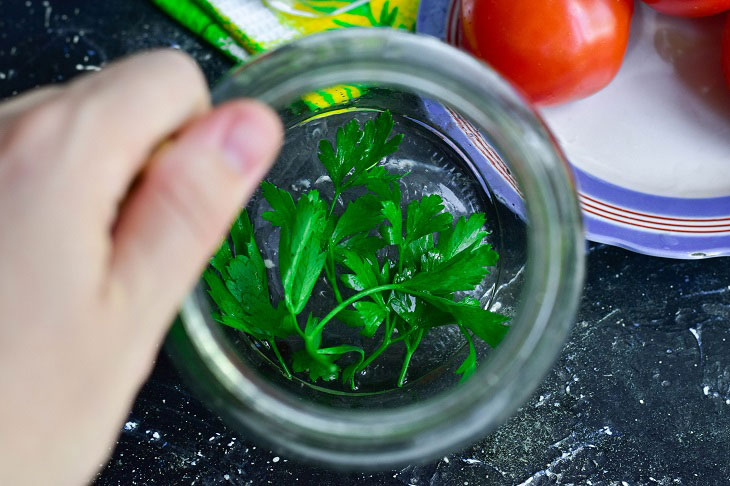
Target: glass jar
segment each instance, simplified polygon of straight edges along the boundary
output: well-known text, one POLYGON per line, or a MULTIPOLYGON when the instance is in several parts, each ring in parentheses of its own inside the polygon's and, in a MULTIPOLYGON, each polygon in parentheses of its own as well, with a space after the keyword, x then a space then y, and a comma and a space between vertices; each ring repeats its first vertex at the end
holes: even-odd
MULTIPOLYGON (((241 97, 258 98, 279 112, 286 127, 285 147, 270 177, 295 189, 299 181, 306 187, 319 181, 315 174, 302 180, 312 170, 309 156, 302 158, 303 147, 316 154, 316 140, 334 136, 332 128, 349 118, 364 119, 386 109, 392 112, 398 128, 412 141, 392 163, 410 168, 414 174, 403 190, 423 194, 439 190, 455 212, 479 209, 487 214, 490 243, 500 252, 500 265, 486 280, 479 296, 484 305, 510 316, 510 331, 497 349, 480 348, 480 368, 461 385, 452 373, 465 353, 465 345, 446 330, 429 341, 406 386, 386 386, 381 376, 361 376, 359 390, 345 390, 333 385, 313 384, 302 378, 287 379, 268 356, 266 347, 233 330, 225 329, 211 318, 212 305, 202 281, 185 302, 179 319, 168 337, 167 348, 196 391, 233 426, 284 453, 331 466, 358 469, 385 469, 439 457, 483 436, 507 418, 534 391, 560 351, 574 317, 583 278, 583 244, 580 215, 569 168, 548 129, 520 95, 486 65, 433 38, 385 29, 344 29, 304 38, 259 56, 231 72, 214 91, 215 103, 241 97)), ((255 195, 248 207, 254 216, 261 213, 261 198, 255 195)))

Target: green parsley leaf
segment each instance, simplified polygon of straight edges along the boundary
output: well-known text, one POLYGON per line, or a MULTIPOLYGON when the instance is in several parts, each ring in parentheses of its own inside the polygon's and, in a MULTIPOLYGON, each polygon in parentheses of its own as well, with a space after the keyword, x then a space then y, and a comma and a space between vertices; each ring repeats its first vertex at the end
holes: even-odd
POLYGON ((227 288, 244 309, 249 306, 254 302, 259 303, 269 303, 268 285, 265 267, 258 253, 258 258, 252 258, 242 255, 236 256, 231 262, 227 268, 227 272, 230 277, 226 282, 227 288))
POLYGON ((420 268, 421 263, 424 257, 434 250, 434 239, 432 234, 428 234, 416 240, 411 242, 406 246, 402 248, 401 257, 401 261, 404 268, 416 271, 420 268))
POLYGON ((365 354, 363 349, 357 346, 347 345, 341 345, 333 347, 318 350, 318 354, 331 356, 338 360, 346 354, 354 352, 358 354, 357 360, 345 368, 342 372, 342 379, 343 383, 350 382, 353 389, 354 389, 354 375, 358 367, 365 360, 365 354))
POLYGON ((325 140, 320 141, 318 158, 328 172, 332 182, 336 189, 343 185, 343 181, 348 174, 353 169, 360 158, 357 154, 361 152, 359 145, 360 141, 363 140, 364 133, 361 129, 356 119, 352 119, 343 127, 338 128, 336 136, 336 150, 331 143, 325 140))
POLYGON ((476 358, 476 351, 470 334, 462 327, 460 328, 467 341, 469 347, 469 351, 467 357, 455 372, 462 375, 460 382, 466 381, 476 370, 477 365, 476 358))
POLYGON ((262 218, 267 221, 271 222, 273 226, 282 227, 289 227, 293 226, 297 210, 293 199, 290 193, 266 181, 261 183, 262 192, 264 197, 272 208, 271 212, 263 213, 262 218))
POLYGON ((470 330, 482 340, 495 349, 504 338, 510 327, 503 325, 510 319, 506 316, 483 309, 479 302, 468 298, 450 306, 449 310, 459 323, 464 327, 470 330))
POLYGON ((248 213, 248 212, 245 208, 236 219, 230 230, 230 234, 235 254, 240 255, 252 256, 253 254, 258 252, 253 235, 253 228, 248 213), (252 243, 254 245, 255 251, 251 246, 252 243))
POLYGON ((294 324, 284 306, 274 308, 270 302, 266 269, 264 263, 253 236, 253 229, 245 209, 238 217, 231 230, 231 235, 236 251, 236 257, 232 256, 228 241, 224 241, 211 263, 218 273, 209 268, 204 273, 203 277, 209 288, 209 294, 220 310, 220 314, 217 318, 221 323, 240 330, 260 340, 271 340, 276 337, 286 338, 295 332, 294 324), (224 277, 223 281, 218 274, 224 277))
POLYGON ((340 368, 334 361, 336 357, 322 355, 319 360, 312 356, 304 349, 294 352, 292 363, 292 369, 296 372, 307 372, 311 381, 315 382, 319 379, 326 381, 331 381, 337 379, 340 368))
POLYGON ((320 320, 319 318, 315 317, 310 313, 308 316, 305 326, 305 344, 309 353, 315 355, 321 343, 322 337, 322 332, 317 326, 320 320))
MULTIPOLYGON (((318 157, 327 171, 334 186, 336 196, 344 190, 354 185, 365 185, 371 177, 364 174, 371 170, 385 157, 395 152, 403 138, 403 134, 398 134, 388 139, 392 131, 394 124, 390 111, 385 111, 375 118, 366 122, 362 130, 356 120, 352 120, 337 130, 336 141, 336 148, 326 140, 320 141, 318 157)), ((384 171, 377 169, 375 174, 382 176, 384 171)))
POLYGON ((355 180, 359 174, 371 168, 381 160, 397 150, 403 138, 403 134, 397 134, 389 139, 394 126, 394 122, 391 114, 388 110, 379 114, 375 119, 367 121, 364 126, 362 140, 358 148, 361 149, 359 158, 355 164, 355 170, 352 177, 355 180))
POLYGON ((341 242, 332 249, 336 263, 343 264, 346 254, 350 252, 361 255, 375 255, 377 251, 387 245, 380 237, 374 236, 370 236, 364 233, 359 233, 341 242))
POLYGON ((482 282, 488 272, 488 268, 496 265, 498 254, 487 244, 483 245, 479 242, 476 242, 460 252, 456 253, 450 258, 445 258, 438 252, 432 254, 425 260, 420 272, 412 277, 403 285, 411 289, 439 294, 472 290, 482 282))
POLYGON ((346 324, 352 327, 362 327, 361 334, 365 337, 372 337, 384 320, 386 316, 386 311, 384 307, 373 302, 365 301, 360 301, 353 304, 355 311, 344 310, 339 313, 337 317, 346 324))
POLYGON ((354 252, 346 251, 343 263, 354 273, 350 274, 342 274, 341 279, 346 286, 356 291, 362 291, 378 285, 378 277, 379 269, 376 261, 373 261, 374 257, 362 257, 354 252))
POLYGON ((503 324, 509 320, 506 316, 492 312, 483 308, 478 300, 468 297, 457 302, 444 298, 432 295, 422 297, 442 312, 447 313, 453 316, 451 323, 456 322, 461 326, 470 330, 477 336, 492 347, 497 347, 504 337, 509 329, 509 327, 503 324))
MULTIPOLYGON (((346 251, 343 263, 354 273, 350 274, 342 274, 341 279, 347 287, 356 291, 361 291, 376 287, 381 284, 380 278, 385 270, 381 270, 380 266, 374 255, 362 257, 354 252, 346 251)), ((370 294, 371 299, 383 308, 386 308, 383 296, 379 293, 370 294)))
POLYGON ((242 314, 238 316, 222 315, 219 320, 221 323, 244 332, 259 340, 271 340, 275 338, 279 338, 283 339, 295 334, 294 324, 292 319, 285 307, 280 305, 276 308, 263 306, 259 307, 255 315, 242 314))
POLYGON ((320 199, 318 191, 311 191, 298 200, 292 220, 286 221, 282 217, 279 251, 279 261, 286 305, 297 316, 304 308, 311 294, 313 288, 323 268, 326 258, 326 252, 322 252, 327 216, 327 209, 325 203, 320 199))
POLYGON ((438 247, 439 252, 442 258, 449 259, 460 252, 480 241, 487 235, 482 229, 485 223, 486 218, 484 213, 471 214, 467 220, 463 215, 454 226, 441 231, 439 236, 438 247))
POLYGON ((237 299, 235 299, 223 281, 213 269, 207 268, 203 274, 203 278, 209 288, 208 292, 212 299, 223 314, 234 317, 238 317, 244 313, 237 299))
POLYGON ((430 195, 417 200, 412 201, 407 205, 406 234, 405 243, 406 245, 424 236, 449 229, 452 223, 452 215, 444 210, 443 199, 437 195, 430 195))
POLYGON ((390 200, 382 201, 382 213, 385 218, 390 224, 390 226, 384 225, 381 228, 381 234, 387 243, 393 245, 401 245, 403 241, 402 226, 403 228, 403 219, 400 204, 390 200))
POLYGON ((402 197, 399 183, 397 181, 389 180, 384 177, 374 178, 365 180, 365 185, 368 190, 377 196, 382 200, 392 201, 400 207, 402 197))
POLYGON ((226 268, 231 260, 232 260, 233 256, 228 240, 224 239, 221 244, 219 248, 213 256, 210 261, 211 266, 219 272, 223 278, 227 278, 226 268))
POLYGON ((380 206, 379 201, 374 195, 364 195, 353 201, 348 204, 344 212, 338 219, 331 236, 333 243, 337 245, 347 238, 360 233, 367 233, 380 224, 384 218, 380 211, 380 206))
POLYGON ((389 172, 384 166, 376 165, 358 175, 352 179, 351 184, 353 186, 365 186, 372 192, 377 193, 377 190, 373 190, 373 187, 377 188, 382 187, 382 184, 389 184, 397 181, 403 178, 407 174, 394 174, 389 172))
POLYGON ((407 325, 398 332, 408 332, 411 330, 420 328, 425 330, 434 327, 456 323, 454 317, 449 313, 444 311, 421 298, 417 297, 401 292, 394 292, 393 296, 389 301, 390 306, 407 325))

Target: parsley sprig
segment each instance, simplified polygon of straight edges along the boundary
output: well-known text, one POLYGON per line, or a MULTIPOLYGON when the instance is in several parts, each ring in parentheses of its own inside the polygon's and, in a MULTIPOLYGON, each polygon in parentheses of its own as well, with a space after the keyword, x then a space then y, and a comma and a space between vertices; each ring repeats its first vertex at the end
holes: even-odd
POLYGON ((340 379, 354 388, 356 374, 364 370, 390 347, 402 342, 403 360, 397 384, 404 385, 411 359, 426 335, 437 326, 457 325, 467 341, 469 353, 457 371, 466 380, 477 368, 474 336, 495 348, 508 330, 506 317, 484 309, 477 299, 457 296, 477 289, 499 257, 485 239, 485 214, 477 213, 454 221, 439 195, 428 195, 404 205, 399 180, 408 174, 392 174, 380 163, 398 149, 404 135, 392 135, 394 121, 387 110, 363 125, 352 120, 337 130, 335 145, 322 139, 318 155, 332 182, 334 195, 328 203, 313 189, 295 200, 289 192, 268 182, 262 183, 262 193, 272 210, 263 214, 263 219, 280 230, 278 262, 284 299, 274 304, 269 289, 267 269, 254 237, 254 228, 246 210, 241 213, 203 276, 218 310, 214 319, 269 344, 285 374, 307 372, 311 381, 340 379), (362 347, 346 343, 323 347, 323 332, 331 325, 346 325, 358 329, 362 337, 381 340, 369 356, 362 347), (314 287, 323 278, 332 289, 337 303, 325 316, 305 312, 314 287), (303 346, 287 361, 277 346, 277 340, 301 339, 303 346), (349 201, 342 197, 355 186, 366 192, 349 201), (337 215, 338 202, 345 209, 337 215))

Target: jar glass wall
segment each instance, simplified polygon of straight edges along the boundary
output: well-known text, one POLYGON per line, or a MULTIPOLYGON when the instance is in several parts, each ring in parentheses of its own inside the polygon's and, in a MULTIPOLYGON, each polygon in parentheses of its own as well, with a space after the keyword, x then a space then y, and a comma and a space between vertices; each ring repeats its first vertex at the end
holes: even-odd
MULTIPOLYGON (((405 201, 431 194, 440 194, 447 209, 457 216, 485 212, 487 240, 501 256, 498 264, 472 295, 487 307, 510 317, 510 331, 496 350, 484 345, 478 347, 480 369, 463 384, 454 372, 469 351, 462 336, 451 326, 430 333, 414 356, 405 385, 396 387, 398 355, 385 353, 378 365, 357 376, 355 389, 335 383, 312 383, 303 376, 286 377, 268 347, 235 330, 224 328, 211 317, 216 310, 202 281, 183 305, 180 321, 171 332, 166 346, 202 396, 233 426, 242 428, 283 452, 329 465, 362 469, 382 469, 437 457, 485 434, 511 414, 534 390, 558 354, 574 316, 582 282, 583 246, 580 217, 569 169, 547 128, 517 93, 486 66, 463 53, 432 38, 383 29, 346 29, 304 38, 260 56, 229 74, 214 91, 215 103, 242 97, 255 97, 277 110, 285 125, 285 143, 278 161, 266 179, 298 195, 314 187, 326 195, 326 176, 316 158, 319 139, 335 140, 335 129, 354 119, 362 123, 387 110, 393 115, 395 130, 406 135, 399 151, 385 159, 385 166, 409 174, 400 181, 405 201)), ((247 204, 263 256, 271 263, 271 292, 276 295, 276 234, 256 225, 267 206, 259 193, 247 204)), ((331 298, 327 286, 314 287, 314 306, 331 298)), ((331 338, 354 338, 345 327, 331 338)))

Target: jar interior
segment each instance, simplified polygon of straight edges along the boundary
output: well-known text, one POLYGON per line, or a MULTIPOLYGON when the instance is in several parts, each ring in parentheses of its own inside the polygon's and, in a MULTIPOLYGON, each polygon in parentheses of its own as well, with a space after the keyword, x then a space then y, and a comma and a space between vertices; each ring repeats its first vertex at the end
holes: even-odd
MULTIPOLYGON (((404 207, 409 202, 434 193, 442 197, 446 210, 456 218, 477 213, 486 214, 486 240, 499 254, 498 262, 475 290, 462 294, 479 300, 483 307, 511 318, 515 315, 522 286, 527 250, 527 221, 513 195, 493 190, 491 181, 505 178, 474 149, 480 144, 488 144, 489 134, 480 133, 452 108, 447 111, 454 117, 450 125, 435 117, 432 108, 442 104, 399 87, 360 84, 344 94, 342 85, 326 88, 282 105, 278 110, 285 127, 285 140, 280 155, 265 180, 291 193, 295 200, 315 188, 326 202, 333 201, 334 189, 317 154, 320 140, 335 142, 336 130, 353 119, 361 125, 387 110, 393 115, 395 133, 405 134, 399 149, 380 163, 391 172, 405 174, 400 181, 404 207), (469 143, 452 135, 465 132, 454 124, 454 119, 466 124, 479 141, 469 143)), ((460 376, 455 372, 469 352, 467 343, 457 324, 433 328, 427 333, 411 359, 404 384, 397 386, 405 349, 402 342, 391 345, 369 366, 354 377, 354 387, 339 380, 312 382, 304 372, 287 377, 270 345, 232 328, 220 325, 229 352, 236 354, 232 360, 264 377, 268 383, 301 399, 335 408, 359 409, 399 407, 431 398, 458 385, 460 376)), ((267 267, 270 294, 274 303, 284 298, 278 263, 279 230, 263 219, 262 214, 272 210, 259 189, 246 206, 255 230, 255 237, 267 267)), ((366 356, 375 351, 384 337, 382 325, 373 337, 362 338, 360 329, 331 321, 323 334, 322 347, 346 343, 362 347, 366 356)), ((302 315, 323 316, 337 304, 331 285, 320 278, 302 315)), ((290 363, 293 353, 303 348, 302 340, 296 337, 277 341, 278 350, 285 361, 290 363)), ((481 340, 474 338, 479 365, 487 363, 494 350, 481 340)), ((363 195, 365 188, 357 188, 344 195, 335 206, 334 214, 342 213, 345 203, 363 195)), ((208 314, 218 311, 214 302, 207 298, 208 314)), ((378 253, 381 259, 387 256, 386 248, 378 253)))

